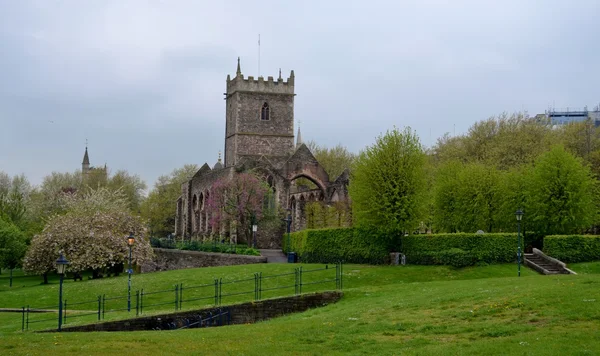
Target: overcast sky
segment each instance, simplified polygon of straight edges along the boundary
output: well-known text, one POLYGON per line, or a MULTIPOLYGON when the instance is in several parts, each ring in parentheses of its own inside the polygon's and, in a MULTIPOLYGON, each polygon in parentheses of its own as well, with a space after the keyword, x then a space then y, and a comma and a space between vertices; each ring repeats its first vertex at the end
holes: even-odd
POLYGON ((428 146, 446 132, 463 133, 475 122, 500 113, 525 110, 534 115, 550 107, 593 107, 600 102, 597 88, 600 78, 600 1, 480 1, 260 1, 106 0, 100 1, 0 0, 0 169, 11 175, 23 173, 36 185, 52 171, 67 172, 80 168, 87 138, 92 166, 107 164, 112 172, 123 169, 139 175, 152 187, 157 177, 187 163, 214 164, 224 144, 225 106, 223 96, 227 74, 235 75, 236 59, 240 55, 243 75, 258 76, 257 39, 261 34, 261 74, 276 76, 280 67, 285 78, 293 68, 296 76, 295 118, 301 122, 303 139, 330 146, 340 143, 355 152, 374 142, 375 136, 394 126, 412 126, 428 146))

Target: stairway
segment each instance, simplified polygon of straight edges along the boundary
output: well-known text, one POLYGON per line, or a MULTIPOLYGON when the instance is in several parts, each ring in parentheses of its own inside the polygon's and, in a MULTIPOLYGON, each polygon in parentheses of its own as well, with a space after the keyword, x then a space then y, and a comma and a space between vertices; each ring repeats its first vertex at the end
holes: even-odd
POLYGON ((267 259, 267 263, 287 263, 287 258, 285 254, 280 250, 282 249, 259 249, 261 256, 266 257, 267 259))
POLYGON ((544 275, 559 274, 576 274, 567 268, 565 263, 543 254, 540 250, 534 249, 533 253, 529 254, 525 254, 524 264, 529 267, 544 275))

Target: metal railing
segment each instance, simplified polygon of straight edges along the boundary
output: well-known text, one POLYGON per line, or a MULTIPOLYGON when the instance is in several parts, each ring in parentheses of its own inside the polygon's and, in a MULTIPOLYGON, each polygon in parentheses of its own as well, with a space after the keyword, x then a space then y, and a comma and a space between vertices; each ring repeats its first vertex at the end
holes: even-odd
MULTIPOLYGON (((137 290, 131 302, 136 304, 128 311, 127 303, 128 295, 108 297, 105 293, 92 300, 74 302, 66 298, 63 303, 62 325, 74 319, 87 317, 89 322, 105 320, 105 315, 111 313, 128 315, 135 310, 136 317, 148 311, 182 310, 184 302, 188 308, 213 306, 220 306, 225 298, 227 302, 234 302, 257 301, 266 298, 294 295, 328 289, 319 286, 330 286, 342 291, 343 285, 343 265, 339 263, 334 265, 326 265, 322 268, 305 269, 301 266, 290 272, 272 275, 265 275, 261 272, 254 273, 252 277, 233 280, 215 279, 210 283, 186 286, 182 283, 177 284, 171 289, 153 291, 137 290), (290 293, 277 293, 288 289, 290 293)), ((31 324, 38 324, 48 328, 57 320, 58 305, 38 308, 33 308, 28 305, 22 308, 22 331, 29 330, 31 324), (52 313, 52 317, 47 316, 52 313)))

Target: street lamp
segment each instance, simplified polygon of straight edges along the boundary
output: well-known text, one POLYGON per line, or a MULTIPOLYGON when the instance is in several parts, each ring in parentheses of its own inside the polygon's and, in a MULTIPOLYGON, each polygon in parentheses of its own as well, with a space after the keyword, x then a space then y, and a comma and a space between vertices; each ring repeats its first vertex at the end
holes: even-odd
POLYGON ((518 222, 518 248, 517 252, 518 268, 518 276, 520 277, 521 252, 521 242, 520 229, 520 225, 522 218, 524 214, 522 210, 518 209, 515 214, 516 218, 518 222))
POLYGON ((66 266, 70 263, 66 259, 62 253, 55 263, 56 265, 56 270, 60 277, 59 297, 59 301, 58 324, 58 331, 60 332, 62 328, 62 314, 63 310, 62 295, 63 282, 64 276, 66 270, 66 266))
POLYGON ((128 280, 128 296, 127 307, 129 313, 131 309, 131 276, 133 272, 132 269, 132 248, 135 242, 135 239, 133 233, 130 233, 130 234, 127 240, 127 243, 129 247, 129 259, 128 280))

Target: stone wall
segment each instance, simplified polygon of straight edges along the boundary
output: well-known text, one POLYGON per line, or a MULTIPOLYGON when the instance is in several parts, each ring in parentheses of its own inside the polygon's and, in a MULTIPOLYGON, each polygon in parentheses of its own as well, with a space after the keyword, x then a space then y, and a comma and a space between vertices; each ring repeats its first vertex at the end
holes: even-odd
POLYGON ((217 308, 213 308, 166 314, 143 317, 132 319, 79 326, 63 327, 62 332, 117 331, 166 330, 170 329, 169 324, 174 323, 179 327, 186 325, 185 319, 196 320, 217 314, 221 310, 230 312, 230 324, 246 324, 266 320, 287 314, 305 311, 314 308, 328 305, 337 302, 344 294, 339 291, 326 292, 257 301, 217 308))
POLYGON ((154 252, 155 256, 152 262, 144 264, 141 268, 142 273, 190 268, 250 264, 259 263, 267 263, 267 257, 229 254, 182 250, 154 248, 154 252))

